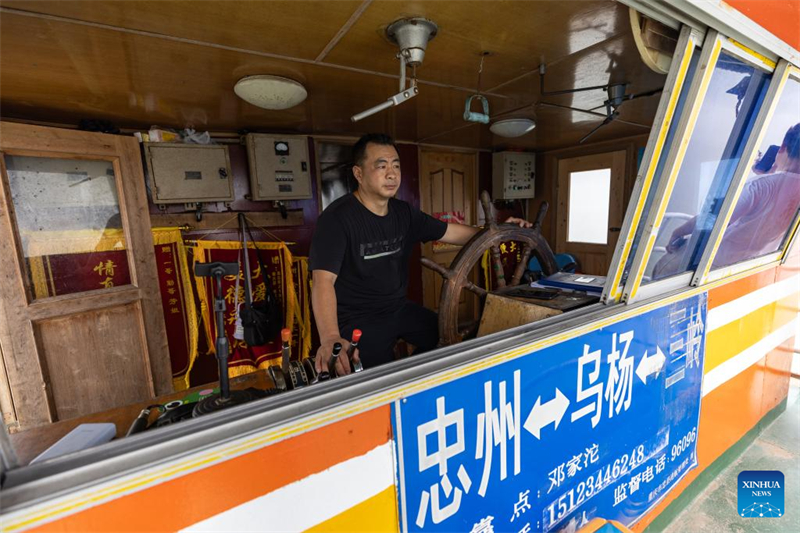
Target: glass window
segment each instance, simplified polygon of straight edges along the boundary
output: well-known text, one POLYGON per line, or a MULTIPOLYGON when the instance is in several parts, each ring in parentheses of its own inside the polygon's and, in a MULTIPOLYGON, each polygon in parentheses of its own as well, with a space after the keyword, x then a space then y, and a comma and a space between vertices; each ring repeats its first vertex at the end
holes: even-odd
POLYGON ((18 232, 25 258, 25 265, 32 289, 34 299, 130 284, 125 238, 123 233, 113 163, 106 161, 77 160, 7 155, 5 161, 18 232))
POLYGON ((321 198, 322 210, 339 198, 357 189, 357 182, 352 172, 352 146, 333 143, 319 142, 317 146, 317 153, 320 159, 321 191, 321 198))
MULTIPOLYGON (((626 282, 641 239, 641 235, 653 203, 668 155, 669 149, 673 141, 680 118, 686 102, 699 59, 700 51, 694 50, 687 72, 673 115, 656 168, 638 227, 637 227, 633 242, 619 286, 624 286, 626 282)), ((658 135, 658 131, 653 133, 658 135)))
POLYGON ((604 168, 590 171, 572 172, 569 179, 568 233, 567 240, 571 242, 599 244, 607 244, 611 177, 611 168, 604 168))
POLYGON ((643 283, 664 279, 696 268, 727 191, 765 93, 771 75, 723 52, 715 67, 681 166, 644 275, 643 283))
POLYGON ((787 82, 766 132, 755 163, 752 167, 712 264, 712 269, 723 267, 769 254, 780 250, 800 205, 800 83, 791 77, 787 82))

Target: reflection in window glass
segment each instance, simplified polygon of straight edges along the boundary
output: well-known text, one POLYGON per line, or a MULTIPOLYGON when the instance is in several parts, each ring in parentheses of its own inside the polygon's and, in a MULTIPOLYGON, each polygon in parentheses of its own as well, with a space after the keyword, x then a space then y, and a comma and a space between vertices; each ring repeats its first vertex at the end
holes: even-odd
POLYGON ((73 160, 8 155, 5 160, 18 232, 24 254, 27 273, 34 298, 42 298, 130 284, 126 246, 122 228, 113 164, 107 161, 73 160))
POLYGON ((692 134, 649 261, 645 270, 644 283, 662 279, 695 269, 720 209, 765 93, 771 75, 745 63, 732 56, 722 53, 713 73, 692 134))
MULTIPOLYGON (((656 169, 640 220, 621 280, 620 285, 624 287, 637 251, 643 229, 653 203, 668 155, 668 151, 674 138, 675 134, 691 85, 700 55, 699 50, 693 53, 681 91, 673 115, 656 169)), ((656 136, 659 132, 653 132, 656 136)))
POLYGON ((772 253, 780 249, 800 204, 800 81, 789 78, 768 127, 756 161, 751 170, 724 234, 723 239, 713 261, 712 268, 719 268, 772 253))
POLYGON ((357 189, 357 182, 352 172, 352 147, 348 145, 320 142, 317 146, 317 152, 320 159, 321 191, 322 210, 339 198, 357 189))
POLYGON ((602 244, 607 244, 611 168, 595 170, 571 173, 569 184, 569 202, 568 209, 569 217, 567 242, 602 244))

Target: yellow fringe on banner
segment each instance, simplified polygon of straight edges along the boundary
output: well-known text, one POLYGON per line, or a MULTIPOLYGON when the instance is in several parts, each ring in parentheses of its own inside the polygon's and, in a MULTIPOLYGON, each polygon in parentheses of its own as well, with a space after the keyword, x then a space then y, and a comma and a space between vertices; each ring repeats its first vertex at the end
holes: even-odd
POLYGON ((29 257, 29 266, 34 293, 35 298, 38 299, 46 298, 51 296, 45 272, 43 257, 40 255, 39 255, 29 257))
POLYGON ((296 299, 299 300, 297 306, 300 311, 300 317, 298 321, 298 325, 300 334, 300 348, 298 356, 300 360, 308 358, 310 354, 312 339, 310 305, 310 285, 309 283, 307 257, 295 257, 294 262, 298 264, 298 280, 302 285, 302 289, 297 287, 296 299))
POLYGON ((190 374, 198 354, 199 327, 192 283, 192 275, 189 269, 187 252, 180 228, 173 228, 152 228, 152 234, 154 246, 175 244, 178 257, 178 264, 182 279, 182 293, 183 305, 189 330, 189 359, 186 372, 182 376, 173 377, 173 385, 175 392, 190 388, 190 374))
POLYGON ((489 260, 490 254, 489 250, 486 250, 483 255, 481 259, 481 267, 484 275, 484 279, 486 284, 486 290, 492 291, 492 283, 493 279, 490 275, 489 266, 489 260))
MULTIPOLYGON (((286 307, 286 311, 284 315, 284 328, 293 329, 295 319, 297 297, 292 272, 292 255, 285 242, 256 242, 248 241, 248 248, 257 248, 261 250, 281 250, 283 258, 281 262, 282 274, 286 288, 289 294, 282 294, 286 307)), ((214 354, 212 322, 208 319, 211 307, 205 290, 203 278, 195 277, 196 287, 201 304, 201 315, 208 342, 209 349, 208 354, 214 354)), ((194 253, 193 260, 195 264, 205 259, 205 252, 216 249, 235 250, 241 249, 241 241, 214 241, 200 240, 193 244, 194 253)), ((235 377, 253 372, 259 369, 265 369, 273 365, 277 366, 281 364, 280 357, 262 362, 258 368, 252 365, 240 365, 229 367, 229 377, 235 377)))

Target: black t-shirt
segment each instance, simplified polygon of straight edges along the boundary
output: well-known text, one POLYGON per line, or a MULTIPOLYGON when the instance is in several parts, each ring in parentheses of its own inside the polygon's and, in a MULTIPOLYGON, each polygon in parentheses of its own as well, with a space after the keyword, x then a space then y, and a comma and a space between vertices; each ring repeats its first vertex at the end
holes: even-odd
POLYGON ((387 216, 378 216, 370 211, 351 193, 328 206, 318 220, 312 242, 309 263, 309 270, 325 270, 337 275, 335 286, 340 327, 359 318, 387 315, 397 310, 405 301, 408 282, 408 265, 413 248, 417 243, 440 239, 446 232, 447 224, 420 211, 406 202, 394 199, 389 199, 387 216))

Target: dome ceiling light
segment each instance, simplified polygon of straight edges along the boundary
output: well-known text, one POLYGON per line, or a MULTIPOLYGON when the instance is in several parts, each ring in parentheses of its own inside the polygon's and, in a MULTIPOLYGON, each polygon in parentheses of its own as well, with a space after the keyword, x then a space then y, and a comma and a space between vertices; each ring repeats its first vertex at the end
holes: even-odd
POLYGON ((510 138, 519 137, 532 131, 535 127, 535 123, 532 119, 526 118, 513 118, 496 121, 490 127, 490 131, 496 135, 503 137, 510 138))
POLYGON ((291 108, 303 102, 307 96, 307 92, 304 86, 298 82, 288 78, 272 75, 253 75, 241 79, 234 85, 234 91, 240 98, 253 105, 264 109, 275 110, 283 110, 291 108))

